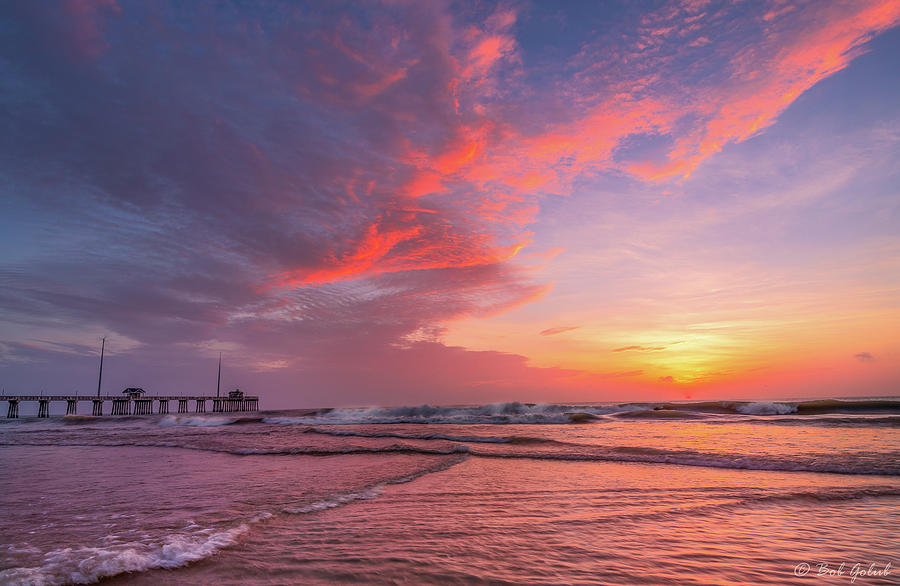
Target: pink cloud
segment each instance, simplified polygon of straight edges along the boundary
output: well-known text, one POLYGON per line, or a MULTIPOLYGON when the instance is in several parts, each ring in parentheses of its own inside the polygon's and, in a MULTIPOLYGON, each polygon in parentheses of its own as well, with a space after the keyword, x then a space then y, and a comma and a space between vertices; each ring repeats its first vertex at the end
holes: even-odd
MULTIPOLYGON (((779 115, 804 92, 822 80, 844 68, 864 50, 864 44, 876 34, 900 23, 900 4, 889 0, 848 3, 814 3, 798 9, 783 7, 767 12, 761 18, 765 23, 756 35, 730 57, 728 65, 733 73, 729 78, 713 85, 692 88, 689 99, 678 99, 670 105, 683 115, 690 114, 704 121, 678 137, 665 162, 660 163, 650 161, 629 165, 627 170, 647 180, 657 181, 680 176, 689 176, 703 160, 720 151, 729 143, 744 141, 774 123, 779 115)), ((721 42, 708 48, 719 55, 734 49, 727 43, 721 42)))
POLYGON ((347 191, 359 201, 358 186, 365 185, 367 203, 374 204, 368 218, 342 229, 343 237, 312 265, 290 267, 273 278, 282 285, 304 286, 393 272, 475 266, 507 262, 531 241, 526 228, 538 214, 543 196, 568 193, 574 181, 588 172, 623 171, 650 182, 688 176, 708 157, 767 128, 802 92, 848 65, 873 35, 900 22, 900 4, 873 0, 848 4, 816 4, 792 10, 724 7, 715 12, 704 2, 671 3, 642 18, 635 35, 614 46, 586 45, 578 56, 579 71, 560 90, 574 97, 566 120, 545 119, 527 128, 506 113, 507 104, 497 96, 502 81, 521 84, 509 75, 522 67, 514 34, 515 11, 498 11, 479 25, 456 28, 447 13, 423 10, 417 25, 400 34, 392 22, 376 23, 376 42, 345 20, 318 52, 305 54, 312 71, 319 71, 321 93, 308 95, 341 107, 361 99, 378 101, 373 112, 383 116, 383 159, 377 168, 350 168, 355 186, 347 191), (672 141, 662 157, 616 159, 618 150, 634 136, 663 136, 672 141), (721 33, 719 21, 742 19, 742 37, 736 40, 721 33), (676 75, 687 59, 701 82, 676 75), (420 89, 421 95, 410 96, 406 82, 420 89), (708 71, 727 72, 723 75, 701 75, 708 71))

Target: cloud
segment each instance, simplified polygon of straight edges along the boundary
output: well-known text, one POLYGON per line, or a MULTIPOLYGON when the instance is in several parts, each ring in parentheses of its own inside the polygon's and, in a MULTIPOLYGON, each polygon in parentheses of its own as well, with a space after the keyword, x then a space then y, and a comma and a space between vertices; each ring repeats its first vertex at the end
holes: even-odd
MULTIPOLYGON (((517 33, 528 14, 504 5, 454 12, 441 2, 337 6, 331 11, 300 3, 234 5, 224 14, 198 2, 168 11, 166 3, 120 3, 109 0, 67 0, 58 7, 48 3, 3 3, 0 16, 9 25, 0 39, 0 107, 7 114, 0 142, 0 166, 7 171, 3 221, 16 245, 5 246, 0 291, 6 361, 24 355, 16 340, 63 338, 62 354, 81 332, 110 332, 110 339, 160 358, 171 345, 207 353, 210 339, 253 356, 247 367, 291 375, 311 369, 342 371, 353 356, 391 352, 391 364, 401 370, 407 336, 456 320, 493 315, 545 296, 553 285, 517 263, 536 237, 530 227, 549 198, 568 194, 581 178, 607 172, 655 182, 685 175, 730 142, 742 141, 765 128, 806 89, 849 64, 873 35, 897 23, 900 7, 890 2, 818 3, 790 11, 767 11, 761 6, 710 6, 661 3, 652 15, 625 11, 615 34, 572 39, 558 67, 533 69, 533 51, 517 33)), ((464 350, 416 345, 418 354, 480 364, 486 381, 499 375, 482 363, 493 361, 526 376, 534 373, 503 353, 467 356, 464 350)), ((359 378, 371 379, 378 360, 360 360, 359 378)), ((666 347, 627 346, 613 351, 659 351, 666 347)), ((540 335, 557 335, 575 326, 544 329, 540 335)))
POLYGON ((678 344, 683 343, 683 341, 677 341, 669 344, 665 346, 658 346, 652 347, 648 346, 634 345, 613 349, 612 352, 637 351, 649 352, 650 351, 660 351, 664 350, 669 347, 678 344))
POLYGON ((671 376, 664 376, 658 378, 658 381, 664 383, 676 383, 675 379, 671 376))
POLYGON ((875 362, 875 357, 871 353, 867 352, 861 352, 854 355, 857 360, 864 363, 875 362))
POLYGON ((549 328, 544 330, 540 332, 540 335, 545 336, 554 335, 573 330, 580 328, 580 326, 569 326, 567 327, 559 327, 549 328))
POLYGON ((632 370, 630 371, 625 371, 606 373, 599 376, 604 377, 615 378, 628 377, 633 377, 640 376, 644 374, 644 370, 632 370))

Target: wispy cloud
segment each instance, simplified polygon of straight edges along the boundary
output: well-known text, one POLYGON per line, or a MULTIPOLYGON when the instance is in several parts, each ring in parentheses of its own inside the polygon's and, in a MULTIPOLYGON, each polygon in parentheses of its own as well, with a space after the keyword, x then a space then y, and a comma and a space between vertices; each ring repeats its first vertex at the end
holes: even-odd
POLYGON ((581 326, 565 326, 561 327, 555 327, 546 329, 540 332, 540 335, 547 336, 554 335, 573 330, 577 329, 581 326))
POLYGON ((639 351, 644 352, 650 352, 661 351, 666 349, 674 345, 683 343, 683 341, 678 341, 670 343, 664 346, 651 346, 633 345, 622 347, 617 348, 612 350, 612 352, 639 351))

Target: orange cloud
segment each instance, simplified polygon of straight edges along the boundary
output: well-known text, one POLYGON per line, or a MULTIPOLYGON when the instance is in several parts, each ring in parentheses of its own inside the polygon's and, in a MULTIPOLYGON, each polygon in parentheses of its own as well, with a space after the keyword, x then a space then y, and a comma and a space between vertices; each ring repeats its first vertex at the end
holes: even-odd
POLYGON ((694 90, 698 99, 690 100, 679 107, 683 114, 689 113, 707 118, 701 126, 679 138, 664 163, 645 162, 628 166, 626 170, 648 180, 657 181, 679 176, 687 177, 703 160, 720 151, 729 143, 743 141, 774 123, 778 116, 804 92, 825 78, 841 70, 864 51, 863 45, 876 34, 900 23, 900 3, 893 0, 877 0, 844 4, 815 3, 802 9, 773 9, 761 18, 767 23, 760 37, 752 46, 739 52, 730 59, 730 66, 734 74, 723 84, 694 90))
POLYGON ((317 284, 336 280, 360 274, 368 270, 377 262, 386 256, 399 243, 418 235, 421 231, 420 226, 401 230, 379 230, 378 224, 371 224, 365 231, 362 239, 356 245, 353 251, 339 259, 331 259, 330 267, 315 270, 299 275, 295 272, 291 275, 284 275, 281 280, 286 284, 317 284))
MULTIPOLYGON (((583 67, 562 90, 573 96, 571 114, 566 121, 543 120, 539 131, 526 131, 502 116, 504 104, 495 100, 504 74, 519 66, 512 28, 517 16, 513 11, 497 11, 482 25, 448 33, 449 37, 431 47, 440 51, 446 75, 434 85, 441 94, 430 99, 446 108, 439 132, 403 133, 395 152, 393 172, 371 179, 366 190, 394 195, 375 210, 382 215, 364 231, 350 252, 330 255, 319 268, 300 270, 278 278, 282 282, 309 284, 387 272, 430 268, 463 267, 511 260, 530 240, 522 231, 537 216, 541 196, 568 193, 576 178, 596 171, 623 171, 650 182, 688 176, 708 157, 767 128, 801 93, 849 64, 872 36, 900 22, 900 2, 873 0, 851 3, 817 4, 789 10, 757 7, 733 16, 743 18, 747 33, 739 46, 720 31, 711 8, 703 2, 674 2, 643 18, 632 42, 611 49, 617 58, 609 60, 610 46, 586 46, 579 56, 583 67), (622 147, 641 135, 665 137, 670 143, 662 155, 619 157, 622 147), (679 75, 687 58, 701 74, 707 69, 724 75, 699 76, 700 82, 679 75), (387 219, 390 214, 406 210, 429 210, 432 221, 415 217, 387 219)), ((336 36, 335 44, 355 63, 364 64, 373 81, 355 85, 358 96, 384 96, 388 105, 399 81, 414 75, 421 63, 404 67, 374 62, 360 48, 349 48, 336 36)), ((413 124, 417 116, 395 107, 389 111, 400 124, 413 124)))

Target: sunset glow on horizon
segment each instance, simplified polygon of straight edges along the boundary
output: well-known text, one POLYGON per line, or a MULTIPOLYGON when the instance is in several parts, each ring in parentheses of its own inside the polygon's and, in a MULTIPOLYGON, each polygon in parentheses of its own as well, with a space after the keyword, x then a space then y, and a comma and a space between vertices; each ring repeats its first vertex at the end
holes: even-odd
POLYGON ((0 7, 3 196, 0 202, 0 383, 7 392, 95 390, 99 338, 108 336, 108 386, 186 392, 214 384, 216 356, 224 354, 223 382, 262 395, 268 408, 341 405, 462 404, 512 400, 550 402, 894 395, 900 381, 900 0, 726 2, 681 0, 642 3, 444 2, 207 4, 108 0, 64 0, 57 3, 13 2, 0 7))

